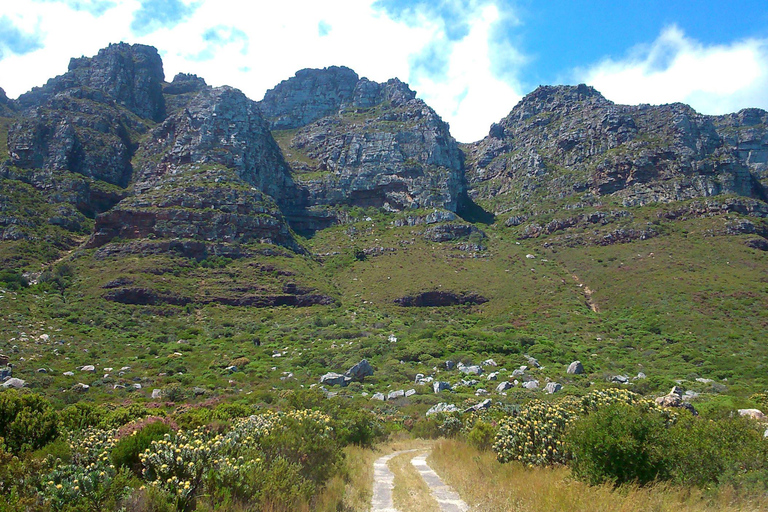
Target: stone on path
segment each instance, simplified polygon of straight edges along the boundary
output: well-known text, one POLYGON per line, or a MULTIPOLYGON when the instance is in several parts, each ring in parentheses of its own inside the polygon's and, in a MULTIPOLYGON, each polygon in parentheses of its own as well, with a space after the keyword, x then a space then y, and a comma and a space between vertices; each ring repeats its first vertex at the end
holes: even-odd
POLYGON ((420 455, 412 459, 412 464, 417 470, 430 489, 432 495, 439 505, 441 512, 466 512, 470 508, 451 487, 445 484, 439 476, 429 466, 426 461, 426 455, 420 455))
POLYGON ((417 450, 403 450, 381 457, 374 462, 374 473, 373 490, 371 504, 371 512, 397 512, 393 504, 392 491, 394 487, 394 475, 386 464, 393 458, 404 453, 412 452, 417 450))

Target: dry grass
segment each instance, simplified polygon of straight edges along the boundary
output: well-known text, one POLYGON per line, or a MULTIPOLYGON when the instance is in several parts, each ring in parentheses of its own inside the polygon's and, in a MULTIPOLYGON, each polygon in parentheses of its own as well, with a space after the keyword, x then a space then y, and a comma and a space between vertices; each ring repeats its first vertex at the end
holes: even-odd
MULTIPOLYGON (((373 482, 373 463, 378 458, 396 451, 423 448, 428 448, 432 445, 430 441, 416 440, 401 435, 392 437, 385 443, 378 446, 374 449, 368 449, 355 446, 349 446, 344 449, 346 465, 346 476, 336 476, 329 482, 317 498, 313 510, 320 512, 342 511, 347 512, 369 511, 371 502, 373 482)), ((398 474, 393 467, 396 477, 396 486, 401 485, 398 474)), ((416 456, 418 452, 413 452, 402 456, 416 456)), ((404 512, 408 510, 424 510, 419 508, 411 509, 401 508, 404 512)), ((412 468, 409 457, 405 462, 412 468)), ((390 468, 393 462, 399 457, 390 461, 390 468)), ((422 481, 420 477, 415 481, 422 481)))
POLYGON ((411 462, 414 457, 424 452, 410 452, 395 457, 389 461, 389 467, 395 476, 394 482, 393 499, 395 508, 402 512, 440 512, 437 501, 432 498, 430 489, 411 462))
POLYGON ((681 489, 663 485, 643 488, 629 487, 616 490, 609 486, 588 486, 570 478, 570 473, 566 468, 552 469, 528 469, 516 464, 499 464, 492 452, 480 452, 466 444, 452 440, 442 440, 435 445, 428 459, 429 464, 439 473, 446 483, 454 487, 470 506, 472 511, 491 511, 542 512, 567 510, 571 512, 661 512, 768 511, 768 503, 739 498, 732 490, 726 489, 715 495, 710 496, 697 489, 681 489))

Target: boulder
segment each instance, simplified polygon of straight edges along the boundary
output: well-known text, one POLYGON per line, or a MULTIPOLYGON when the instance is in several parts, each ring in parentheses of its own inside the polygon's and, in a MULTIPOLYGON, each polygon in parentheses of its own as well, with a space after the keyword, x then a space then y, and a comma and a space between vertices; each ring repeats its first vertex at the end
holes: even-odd
POLYGON ((365 377, 374 375, 374 371, 370 363, 366 359, 362 359, 361 361, 357 363, 348 370, 345 374, 345 376, 353 380, 360 381, 364 380, 365 377))
POLYGON ((502 393, 514 387, 513 383, 508 381, 504 381, 499 384, 496 388, 496 392, 498 393, 502 393))
POLYGON ((7 379, 12 377, 12 368, 10 367, 6 367, 4 368, 0 368, 0 381, 3 381, 7 379))
POLYGON ((95 373, 95 367, 92 365, 86 365, 82 367, 81 366, 80 371, 85 372, 95 373))
POLYGON ((71 390, 77 392, 85 392, 89 390, 90 386, 86 384, 82 383, 78 383, 73 386, 72 386, 71 390))
POLYGON ((426 416, 429 416, 433 414, 440 413, 450 413, 459 412, 458 407, 452 404, 442 403, 438 403, 432 407, 426 412, 426 416))
POLYGON ((9 388, 12 387, 18 389, 19 389, 25 386, 26 382, 26 381, 23 380, 18 378, 11 378, 7 380, 1 385, 5 388, 9 388))
POLYGON ((522 369, 514 369, 512 373, 512 377, 521 377, 524 375, 525 371, 522 369))
POLYGON ((539 385, 539 384, 538 380, 529 380, 531 381, 527 381, 522 384, 522 387, 526 389, 533 390, 538 389, 539 385))
POLYGON ((478 396, 484 396, 489 394, 489 393, 486 389, 482 388, 480 388, 475 391, 475 395, 478 396))
POLYGON ((673 386, 669 393, 671 395, 676 395, 681 398, 682 398, 684 394, 684 390, 679 386, 673 386))
POLYGON ((10 357, 9 356, 0 354, 0 366, 8 366, 8 365, 10 361, 10 357))
POLYGON ((464 410, 465 413, 470 412, 475 412, 488 409, 491 405, 492 404, 492 400, 490 399, 486 399, 481 402, 470 407, 464 410))
POLYGON ((419 373, 415 375, 414 381, 415 383, 419 383, 419 381, 423 379, 426 376, 423 374, 419 373))
POLYGON ((68 372, 63 372, 63 375, 66 376, 73 376, 75 375, 74 372, 70 371, 66 371, 68 372))
POLYGON ((536 359, 531 356, 525 355, 526 360, 527 360, 530 365, 536 368, 541 368, 541 366, 537 359, 536 359))
POLYGON ((332 372, 328 372, 320 378, 320 384, 326 384, 332 386, 347 386, 351 379, 344 375, 332 372))
POLYGON ((445 363, 445 368, 448 370, 453 370, 455 367, 455 362, 451 360, 447 360, 445 363))
POLYGON ((627 376, 623 375, 617 375, 610 378, 610 382, 622 384, 626 384, 629 382, 629 378, 627 376))
POLYGON ((39 368, 35 371, 38 373, 44 373, 42 374, 48 373, 47 369, 43 368, 39 368))
POLYGON ((406 391, 405 392, 405 397, 408 397, 412 396, 416 394, 416 390, 414 389, 410 389, 406 391))
POLYGON ((207 390, 201 387, 196 387, 193 387, 192 392, 194 396, 201 396, 206 394, 207 392, 207 390))
POLYGON ((151 398, 154 399, 160 399, 162 396, 162 391, 159 389, 153 389, 151 394, 151 398))
POLYGON ((579 375, 584 373, 584 369, 581 361, 576 360, 578 361, 574 361, 568 366, 567 371, 567 373, 570 374, 579 375))
POLYGON ((238 371, 238 367, 234 365, 229 365, 231 366, 228 366, 224 369, 231 373, 234 373, 238 371))
POLYGON ((766 415, 758 409, 739 409, 738 412, 740 416, 748 417, 756 420, 763 421, 767 419, 766 415))
POLYGON ((561 390, 562 389, 562 385, 558 383, 554 382, 550 382, 545 385, 544 391, 549 394, 553 394, 561 390))
POLYGON ((394 400, 398 398, 401 398, 405 396, 405 391, 403 390, 395 390, 397 391, 392 391, 388 393, 387 398, 387 400, 394 400))
POLYGON ((478 365, 473 365, 469 366, 460 366, 459 369, 461 372, 467 374, 480 375, 484 372, 483 371, 482 367, 478 365))
POLYGON ((487 359, 480 364, 483 366, 489 366, 496 367, 498 366, 496 362, 492 359, 487 359))
POLYGON ((434 381, 434 378, 430 376, 426 377, 424 377, 420 379, 415 383, 417 384, 426 384, 430 383, 434 381))
POLYGON ((445 390, 451 390, 452 388, 450 384, 446 382, 440 381, 435 381, 437 382, 433 382, 433 392, 435 393, 439 393, 445 390))
POLYGON ((383 401, 385 400, 385 397, 383 393, 374 393, 372 397, 372 400, 376 400, 383 401))
POLYGON ((498 378, 499 372, 492 372, 487 376, 487 380, 489 381, 493 381, 498 380, 498 378))

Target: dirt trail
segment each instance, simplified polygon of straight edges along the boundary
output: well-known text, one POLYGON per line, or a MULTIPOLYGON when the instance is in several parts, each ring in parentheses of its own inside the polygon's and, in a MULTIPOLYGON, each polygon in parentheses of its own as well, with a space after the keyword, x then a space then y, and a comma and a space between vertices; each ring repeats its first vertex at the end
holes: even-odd
MULTIPOLYGON (((394 475, 387 464, 391 459, 405 453, 424 452, 424 448, 398 451, 388 455, 381 457, 374 462, 374 473, 373 494, 371 504, 371 512, 399 512, 393 505, 392 492, 394 488, 394 475)), ((430 489, 432 496, 438 503, 442 512, 464 512, 469 510, 468 506, 451 487, 443 483, 439 476, 426 463, 426 454, 412 458, 411 462, 418 471, 430 489)))
POLYGON ((587 286, 582 283, 578 276, 572 273, 571 277, 577 282, 583 293, 587 304, 593 312, 599 313, 600 309, 598 305, 592 298, 593 291, 587 286))

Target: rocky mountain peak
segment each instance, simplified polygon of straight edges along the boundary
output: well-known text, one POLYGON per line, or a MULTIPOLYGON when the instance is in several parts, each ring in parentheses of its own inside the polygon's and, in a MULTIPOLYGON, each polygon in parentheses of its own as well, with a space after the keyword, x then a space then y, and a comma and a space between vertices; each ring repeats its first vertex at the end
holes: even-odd
POLYGON ((95 89, 106 93, 115 101, 140 117, 160 121, 165 117, 165 104, 162 92, 164 77, 162 61, 156 49, 150 46, 135 44, 120 43, 110 45, 102 50, 94 57, 71 58, 68 73, 51 79, 44 86, 35 88, 21 96, 18 101, 22 108, 28 109, 43 105, 57 94, 69 89, 84 87, 95 89))
POLYGON ((5 89, 0 88, 0 105, 7 105, 9 100, 4 90, 5 89))
POLYGON ((237 89, 225 86, 214 88, 204 88, 182 109, 171 115, 154 131, 140 151, 139 157, 143 160, 136 182, 136 190, 141 191, 151 186, 153 182, 181 166, 189 164, 218 164, 236 171, 239 178, 275 199, 281 207, 297 206, 302 197, 292 181, 290 170, 285 163, 279 148, 270 134, 268 125, 262 117, 256 104, 237 89))
POLYGON ((163 92, 166 94, 174 95, 185 94, 193 92, 198 92, 209 87, 204 79, 194 74, 182 73, 178 73, 173 79, 171 83, 165 85, 163 92))
POLYGON ((277 130, 298 128, 326 116, 337 112, 343 103, 347 102, 352 98, 359 79, 357 73, 346 67, 331 66, 323 69, 303 69, 297 72, 295 76, 283 81, 272 89, 267 91, 259 106, 265 118, 269 120, 271 128, 277 130))
POLYGON ((501 126, 508 126, 541 114, 567 114, 578 109, 602 107, 609 106, 613 104, 600 93, 592 87, 584 84, 580 84, 576 86, 563 85, 553 86, 540 86, 535 90, 527 95, 515 106, 507 117, 501 122, 501 126))

